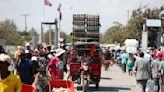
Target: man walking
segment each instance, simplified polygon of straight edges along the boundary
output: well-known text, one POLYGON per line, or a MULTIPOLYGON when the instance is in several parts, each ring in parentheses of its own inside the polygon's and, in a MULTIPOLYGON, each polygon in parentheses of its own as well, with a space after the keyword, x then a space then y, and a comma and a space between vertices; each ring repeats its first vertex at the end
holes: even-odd
POLYGON ((139 53, 139 57, 136 58, 136 61, 134 65, 133 70, 136 74, 136 79, 138 88, 138 92, 145 92, 145 91, 147 80, 151 78, 151 73, 150 62, 146 59, 144 58, 144 54, 145 53, 141 52, 139 53))

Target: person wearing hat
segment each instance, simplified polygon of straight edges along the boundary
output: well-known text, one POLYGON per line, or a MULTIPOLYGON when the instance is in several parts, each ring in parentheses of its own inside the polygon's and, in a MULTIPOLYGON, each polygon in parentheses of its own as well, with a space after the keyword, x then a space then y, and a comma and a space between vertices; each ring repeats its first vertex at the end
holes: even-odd
POLYGON ((146 58, 149 62, 153 61, 153 58, 150 53, 150 50, 147 50, 145 56, 144 54, 144 58, 146 58))
POLYGON ((59 49, 57 49, 56 52, 55 56, 50 60, 48 64, 48 68, 50 72, 50 75, 52 79, 62 79, 63 77, 63 60, 62 62, 63 58, 62 60, 63 55, 65 52, 65 50, 59 49))
POLYGON ((12 62, 11 57, 6 54, 0 54, 0 92, 21 92, 22 88, 21 84, 21 80, 19 76, 15 74, 11 73, 14 71, 14 62, 12 62))
POLYGON ((31 54, 30 50, 25 50, 26 58, 26 59, 31 60, 32 56, 32 52, 31 54))
POLYGON ((27 50, 31 50, 30 43, 27 42, 25 45, 25 49, 27 50))
POLYGON ((32 68, 33 72, 33 76, 34 74, 33 79, 33 84, 32 84, 34 87, 37 86, 38 79, 39 75, 39 67, 40 69, 38 62, 38 58, 35 56, 34 55, 31 59, 31 60, 33 64, 32 68))

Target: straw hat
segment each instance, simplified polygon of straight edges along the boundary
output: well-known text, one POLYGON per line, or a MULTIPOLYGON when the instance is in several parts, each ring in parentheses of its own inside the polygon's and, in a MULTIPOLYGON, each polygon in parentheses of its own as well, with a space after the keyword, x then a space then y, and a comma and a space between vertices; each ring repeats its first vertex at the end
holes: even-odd
POLYGON ((34 49, 34 52, 39 52, 39 50, 38 49, 34 49))
POLYGON ((26 46, 30 46, 30 43, 27 42, 25 45, 26 46))
POLYGON ((25 50, 26 55, 27 54, 31 52, 29 50, 25 50))
POLYGON ((30 59, 33 61, 37 61, 37 57, 35 56, 34 56, 30 59))
POLYGON ((65 50, 64 50, 60 48, 58 49, 56 49, 56 53, 55 56, 59 56, 64 53, 65 53, 65 50))
POLYGON ((50 60, 51 58, 52 60, 53 56, 52 54, 48 54, 47 56, 50 60))
POLYGON ((0 54, 0 62, 7 62, 12 58, 8 55, 6 54, 0 54))

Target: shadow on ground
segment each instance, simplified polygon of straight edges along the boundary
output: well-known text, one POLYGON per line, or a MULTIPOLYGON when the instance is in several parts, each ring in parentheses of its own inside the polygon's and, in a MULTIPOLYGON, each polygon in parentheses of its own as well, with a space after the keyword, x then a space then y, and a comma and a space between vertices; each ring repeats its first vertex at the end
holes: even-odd
POLYGON ((92 91, 97 92, 119 92, 119 90, 124 90, 125 92, 131 90, 130 88, 124 87, 99 87, 97 90, 95 87, 91 87, 87 90, 89 90, 89 92, 94 92, 92 91))
MULTIPOLYGON (((88 88, 88 92, 119 92, 121 90, 127 92, 125 91, 130 91, 132 89, 125 87, 100 87, 97 89, 93 86, 92 86, 88 88)), ((81 89, 78 91, 82 91, 82 87, 81 89)))
POLYGON ((111 80, 113 78, 101 77, 102 80, 111 80))

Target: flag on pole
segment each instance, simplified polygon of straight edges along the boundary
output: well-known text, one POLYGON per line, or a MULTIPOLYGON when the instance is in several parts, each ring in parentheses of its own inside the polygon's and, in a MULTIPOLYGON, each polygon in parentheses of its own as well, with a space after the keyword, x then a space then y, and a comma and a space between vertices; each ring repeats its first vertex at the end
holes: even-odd
POLYGON ((47 0, 44 0, 44 4, 50 7, 53 5, 47 0))

